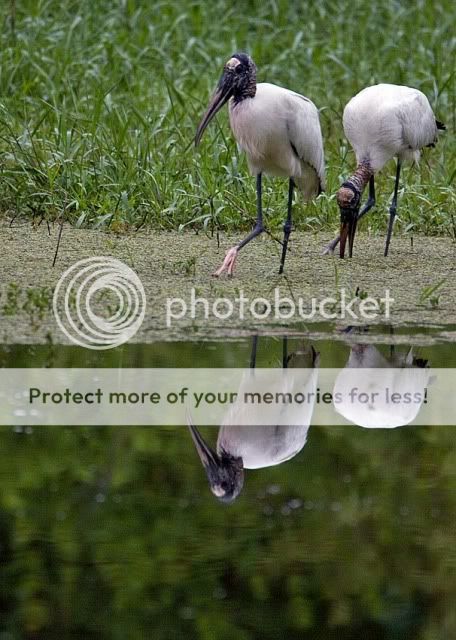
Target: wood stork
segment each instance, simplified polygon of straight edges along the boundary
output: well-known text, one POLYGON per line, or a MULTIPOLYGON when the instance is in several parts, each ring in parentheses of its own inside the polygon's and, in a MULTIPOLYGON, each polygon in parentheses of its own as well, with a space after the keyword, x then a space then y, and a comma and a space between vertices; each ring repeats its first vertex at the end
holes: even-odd
POLYGON ((264 230, 262 208, 262 174, 289 177, 288 205, 279 273, 283 270, 292 224, 292 202, 294 185, 299 188, 305 201, 309 201, 323 191, 325 185, 323 144, 318 111, 314 104, 307 98, 297 93, 269 83, 256 84, 256 67, 252 59, 245 53, 235 53, 227 62, 214 94, 196 132, 195 145, 199 144, 204 131, 211 120, 224 104, 229 100, 229 118, 232 131, 239 146, 246 154, 251 173, 256 176, 257 204, 257 220, 252 232, 238 244, 227 252, 223 264, 213 275, 219 276, 225 271, 232 276, 238 251, 264 230))
POLYGON ((352 423, 367 428, 394 428, 407 425, 417 417, 425 398, 425 390, 430 382, 430 378, 427 360, 416 358, 411 347, 406 353, 396 352, 393 345, 389 356, 385 357, 374 345, 362 344, 353 344, 347 363, 336 378, 333 391, 334 407, 337 412, 352 423), (396 399, 392 401, 393 393, 396 399), (412 394, 408 398, 405 394, 412 394), (356 394, 352 393, 356 388, 356 394))
MULTIPOLYGON (((187 415, 188 425, 193 441, 208 478, 211 491, 222 502, 233 502, 241 492, 244 481, 244 469, 255 469, 278 465, 293 458, 305 445, 316 396, 319 356, 311 345, 284 357, 284 366, 292 368, 309 369, 304 380, 301 373, 295 377, 300 392, 308 393, 313 400, 302 405, 299 409, 300 425, 286 426, 265 425, 261 426, 243 426, 246 408, 236 404, 228 411, 219 429, 217 441, 216 452, 209 446, 187 415)), ((250 390, 248 378, 243 378, 237 397, 242 397, 245 390, 250 390)), ((251 361, 251 367, 256 365, 254 356, 251 361)), ((254 353, 256 353, 256 342, 254 342, 254 353)), ((252 406, 249 411, 256 411, 252 406)))
POLYGON ((387 84, 378 84, 364 89, 348 102, 343 112, 343 125, 345 134, 355 152, 357 167, 353 175, 342 184, 337 194, 341 222, 340 235, 327 246, 325 253, 332 253, 340 239, 340 258, 344 257, 347 238, 349 242, 349 255, 352 256, 354 239, 357 223, 375 204, 374 176, 392 158, 397 157, 396 177, 393 196, 389 212, 389 221, 384 255, 387 257, 397 208, 397 200, 401 167, 403 161, 410 160, 418 162, 422 147, 433 146, 437 140, 439 129, 445 129, 444 125, 436 119, 426 96, 418 90, 410 87, 387 84), (360 203, 363 190, 369 182, 369 196, 361 212, 360 203))

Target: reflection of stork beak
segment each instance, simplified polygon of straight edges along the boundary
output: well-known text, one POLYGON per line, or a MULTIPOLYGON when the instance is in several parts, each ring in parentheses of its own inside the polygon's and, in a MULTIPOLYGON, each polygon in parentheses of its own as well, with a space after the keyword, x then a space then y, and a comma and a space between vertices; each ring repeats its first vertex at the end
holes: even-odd
POLYGON ((187 421, 191 436, 208 478, 210 488, 213 494, 221 501, 227 503, 231 502, 237 498, 243 486, 243 479, 244 479, 242 458, 230 456, 226 452, 219 456, 204 440, 199 432, 193 424, 188 413, 187 416, 187 421))
POLYGON ((217 454, 208 446, 195 426, 193 425, 189 416, 187 416, 187 421, 191 436, 201 461, 206 471, 212 468, 217 468, 219 465, 219 460, 217 454))
POLYGON ((357 223, 357 211, 349 209, 341 209, 340 212, 341 221, 340 232, 340 258, 344 258, 347 239, 349 244, 349 257, 352 258, 354 240, 357 223))
POLYGON ((217 113, 229 99, 231 97, 233 90, 233 74, 229 72, 224 72, 211 99, 206 111, 203 116, 197 129, 195 137, 195 146, 198 146, 204 132, 209 123, 217 113))

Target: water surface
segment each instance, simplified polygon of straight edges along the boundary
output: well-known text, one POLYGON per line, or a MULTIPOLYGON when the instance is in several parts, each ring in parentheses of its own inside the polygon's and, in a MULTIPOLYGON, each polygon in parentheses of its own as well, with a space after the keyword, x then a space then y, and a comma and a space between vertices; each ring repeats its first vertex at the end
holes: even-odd
MULTIPOLYGON (((59 638, 250 639, 309 638, 436 639, 456 637, 454 606, 456 598, 456 445, 453 427, 405 427, 392 430, 368 430, 353 425, 344 427, 311 427, 304 447, 292 460, 274 467, 246 471, 244 489, 233 505, 220 504, 210 493, 208 483, 186 427, 0 428, 0 639, 59 638)), ((244 367, 249 365, 251 341, 242 339, 229 342, 131 344, 102 354, 64 346, 3 346, 0 351, 1 366, 218 367, 244 367)), ((371 340, 369 333, 312 342, 325 367, 344 367, 350 352, 350 344, 371 340)), ((436 367, 456 367, 455 346, 423 339, 414 349, 416 356, 436 367)), ((262 337, 258 342, 258 366, 281 366, 283 340, 262 337)), ((386 331, 374 347, 387 358, 393 353, 406 352, 414 338, 386 331)), ((209 442, 216 442, 216 428, 202 430, 209 442)), ((290 349, 300 341, 289 340, 290 349)))

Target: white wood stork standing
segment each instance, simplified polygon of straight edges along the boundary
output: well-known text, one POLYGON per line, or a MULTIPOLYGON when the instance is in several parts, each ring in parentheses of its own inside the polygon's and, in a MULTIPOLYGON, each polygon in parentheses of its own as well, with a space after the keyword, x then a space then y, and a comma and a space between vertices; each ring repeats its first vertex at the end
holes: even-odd
POLYGON ((337 194, 337 201, 340 208, 341 224, 340 235, 328 245, 325 252, 332 253, 340 239, 340 257, 344 257, 346 241, 349 240, 349 255, 352 256, 354 238, 357 223, 375 204, 374 174, 381 170, 385 164, 393 158, 397 158, 396 178, 393 197, 389 211, 389 222, 384 255, 387 257, 396 213, 399 182, 402 161, 410 160, 418 162, 421 148, 434 145, 437 139, 439 129, 445 129, 444 125, 436 120, 428 100, 422 92, 414 88, 389 84, 378 84, 364 89, 349 101, 344 110, 343 117, 344 132, 355 152, 357 163, 356 171, 347 181, 343 183, 337 194), (359 211, 362 192, 369 182, 369 197, 363 209, 359 211))
POLYGON ((279 274, 283 270, 292 223, 292 203, 294 184, 300 189, 305 201, 311 200, 323 190, 325 185, 323 144, 318 111, 314 104, 307 97, 270 83, 256 83, 256 67, 252 59, 245 53, 236 53, 227 62, 214 94, 196 132, 195 142, 197 146, 209 122, 229 99, 229 116, 231 128, 238 145, 246 153, 250 172, 257 177, 257 219, 254 229, 246 238, 227 252, 224 262, 214 275, 218 276, 225 271, 231 276, 239 250, 264 231, 262 209, 262 174, 289 177, 288 211, 284 229, 284 239, 279 274))
MULTIPOLYGON (((286 337, 284 343, 284 367, 307 369, 304 380, 301 371, 296 377, 290 376, 287 385, 295 383, 300 392, 308 393, 314 400, 305 403, 299 409, 299 421, 303 423, 290 426, 275 425, 245 426, 242 421, 246 418, 246 411, 250 412, 250 420, 255 407, 246 409, 245 405, 234 404, 225 416, 218 433, 216 452, 206 443, 188 416, 188 425, 195 446, 208 478, 211 491, 222 502, 233 502, 242 490, 244 479, 244 469, 255 469, 278 465, 293 458, 305 445, 315 402, 318 373, 319 355, 311 346, 304 347, 288 356, 286 352, 286 337)), ((250 391, 249 380, 245 377, 240 386, 238 397, 242 398, 244 393, 250 391)), ((256 345, 256 338, 254 341, 251 368, 255 367, 256 345)), ((290 385, 286 391, 291 391, 290 385)))

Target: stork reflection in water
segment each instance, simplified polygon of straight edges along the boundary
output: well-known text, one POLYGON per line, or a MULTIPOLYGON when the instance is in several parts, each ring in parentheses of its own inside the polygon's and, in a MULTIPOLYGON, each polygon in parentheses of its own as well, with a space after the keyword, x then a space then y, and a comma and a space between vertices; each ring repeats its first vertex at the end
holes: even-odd
MULTIPOLYGON (((242 426, 246 416, 245 411, 255 411, 255 407, 248 408, 244 405, 234 404, 227 413, 219 429, 216 448, 215 450, 208 445, 188 417, 188 426, 196 449, 207 475, 211 491, 222 502, 232 502, 237 498, 243 488, 244 478, 244 469, 256 469, 278 465, 294 457, 305 446, 315 400, 304 404, 299 409, 302 422, 299 426, 272 426, 268 425, 242 426)), ((283 338, 284 342, 282 366, 286 368, 308 369, 308 375, 302 388, 302 375, 297 376, 301 391, 313 393, 314 400, 318 374, 319 355, 312 346, 301 345, 300 348, 288 355, 287 350, 287 339, 283 338)), ((257 337, 253 341, 250 366, 253 370, 256 365, 257 337)), ((249 384, 248 375, 242 382, 237 397, 242 397, 249 384)))
MULTIPOLYGON (((353 424, 367 428, 393 428, 407 425, 417 417, 425 398, 427 388, 431 381, 427 360, 415 356, 412 347, 405 352, 398 350, 394 344, 390 346, 390 353, 384 356, 376 346, 360 341, 350 345, 350 353, 347 363, 337 377, 333 388, 334 407, 337 412, 353 424), (365 402, 362 398, 361 393, 373 400, 365 402), (350 393, 355 387, 358 391, 355 397, 350 393), (392 395, 396 394, 397 402, 391 402, 392 395), (411 401, 406 400, 405 394, 410 394, 411 401)), ((354 335, 355 329, 349 329, 348 332, 354 335)))

